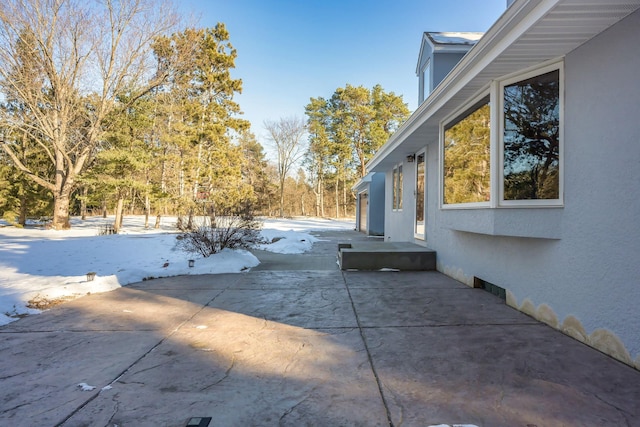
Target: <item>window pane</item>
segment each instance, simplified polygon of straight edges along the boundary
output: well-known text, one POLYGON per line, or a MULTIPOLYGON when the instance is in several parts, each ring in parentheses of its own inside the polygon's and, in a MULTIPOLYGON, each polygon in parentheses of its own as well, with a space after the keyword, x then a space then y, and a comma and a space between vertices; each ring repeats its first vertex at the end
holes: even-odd
POLYGON ((431 91, 430 82, 430 62, 428 62, 423 70, 422 76, 423 78, 423 100, 427 99, 431 91))
POLYGON ((416 234, 423 235, 425 234, 425 165, 425 154, 422 153, 417 156, 416 163, 416 197, 415 230, 416 234))
POLYGON ((398 184, 397 182, 398 188, 397 194, 398 196, 397 203, 397 207, 400 211, 403 207, 403 199, 402 194, 403 184, 403 180, 402 165, 399 165, 398 168, 398 184))
POLYGON ((393 171, 392 184, 393 188, 392 201, 392 207, 394 210, 397 209, 397 190, 398 192, 397 185, 397 168, 394 168, 393 171))
POLYGON ((489 98, 487 97, 462 115, 445 129, 444 136, 444 198, 443 203, 449 204, 483 202, 490 201, 490 115, 489 98))
POLYGON ((559 70, 551 72, 504 87, 504 200, 559 199, 559 70))

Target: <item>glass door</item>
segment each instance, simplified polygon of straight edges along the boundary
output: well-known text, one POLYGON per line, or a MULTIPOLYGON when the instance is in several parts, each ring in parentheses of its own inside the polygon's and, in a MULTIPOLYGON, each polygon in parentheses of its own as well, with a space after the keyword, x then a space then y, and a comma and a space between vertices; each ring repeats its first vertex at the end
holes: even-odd
POLYGON ((426 227, 425 203, 426 173, 425 153, 424 151, 416 155, 416 173, 415 194, 416 198, 415 211, 415 224, 414 233, 416 238, 425 239, 426 227))

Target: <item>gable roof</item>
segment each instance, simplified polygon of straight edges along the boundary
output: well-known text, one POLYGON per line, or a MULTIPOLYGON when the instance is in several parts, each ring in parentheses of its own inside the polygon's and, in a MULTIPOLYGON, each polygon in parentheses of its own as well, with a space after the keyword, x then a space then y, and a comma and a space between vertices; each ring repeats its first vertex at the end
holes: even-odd
POLYGON ((484 33, 480 32, 424 32, 419 52, 418 61, 416 68, 416 75, 419 75, 421 63, 423 65, 423 57, 425 50, 425 44, 429 45, 431 51, 435 53, 448 53, 457 52, 466 53, 471 47, 477 43, 484 33))
POLYGON ((431 93, 410 117, 378 151, 367 165, 369 171, 382 171, 423 147, 426 143, 439 141, 439 122, 460 107, 495 79, 563 56, 640 8, 640 0, 516 0, 431 93))

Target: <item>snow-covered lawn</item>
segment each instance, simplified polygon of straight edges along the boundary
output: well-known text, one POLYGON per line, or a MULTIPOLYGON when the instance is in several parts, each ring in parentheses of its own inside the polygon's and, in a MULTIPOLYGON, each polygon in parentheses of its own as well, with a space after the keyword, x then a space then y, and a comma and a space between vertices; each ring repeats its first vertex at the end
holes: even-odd
MULTIPOLYGON (((22 315, 40 313, 38 309, 27 307, 59 300, 71 299, 81 295, 108 291, 149 278, 193 274, 213 274, 239 272, 258 265, 259 261, 252 253, 242 250, 226 250, 206 258, 176 249, 176 217, 163 217, 160 229, 144 229, 144 218, 140 216, 125 216, 123 231, 117 235, 99 235, 102 228, 113 222, 113 218, 92 217, 84 221, 73 217, 71 229, 66 231, 47 230, 41 227, 16 228, 0 222, 0 325, 16 320, 22 315), (86 275, 92 271, 96 277, 90 282, 86 275), (195 260, 195 264, 191 269, 188 265, 189 258, 195 260)), ((309 250, 317 239, 310 233, 315 230, 353 229, 354 221, 334 221, 315 218, 311 219, 265 219, 262 234, 268 241, 277 240, 274 244, 263 245, 260 249, 281 253, 301 253, 309 250)))

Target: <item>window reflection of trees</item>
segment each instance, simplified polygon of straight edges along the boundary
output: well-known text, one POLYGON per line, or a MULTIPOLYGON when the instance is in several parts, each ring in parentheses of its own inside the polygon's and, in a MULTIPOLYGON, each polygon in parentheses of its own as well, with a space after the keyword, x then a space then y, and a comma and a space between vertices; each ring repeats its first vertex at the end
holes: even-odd
POLYGON ((490 114, 489 97, 487 96, 481 101, 445 128, 444 137, 444 204, 488 202, 490 199, 490 114))
POLYGON ((559 199, 559 70, 551 72, 512 84, 504 87, 504 200, 545 199, 559 199))
MULTIPOLYGON (((424 225, 425 197, 425 153, 417 155, 416 170, 416 221, 418 225, 424 225)), ((417 230, 418 234, 423 234, 425 231, 417 230)))

